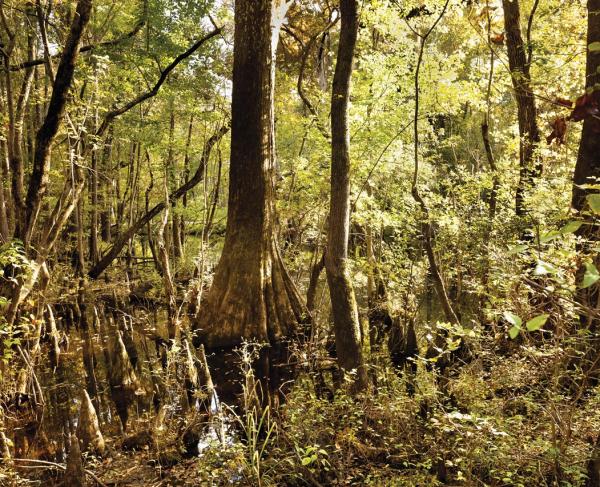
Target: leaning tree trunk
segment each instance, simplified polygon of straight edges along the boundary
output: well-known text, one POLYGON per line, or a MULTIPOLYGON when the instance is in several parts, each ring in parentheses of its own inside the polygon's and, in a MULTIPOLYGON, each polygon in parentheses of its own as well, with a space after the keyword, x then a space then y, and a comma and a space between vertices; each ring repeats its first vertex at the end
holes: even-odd
POLYGON ((42 125, 36 135, 36 145, 31 176, 26 197, 26 208, 24 222, 20 236, 27 247, 31 238, 43 198, 46 192, 49 180, 50 160, 50 149, 59 129, 68 99, 68 94, 73 80, 76 62, 83 33, 89 21, 92 8, 92 0, 79 0, 69 35, 56 74, 47 114, 42 125))
POLYGON ((368 385, 362 350, 361 330, 356 300, 350 278, 347 258, 350 217, 350 168, 348 114, 348 107, 353 60, 358 32, 358 16, 356 0, 342 0, 340 4, 341 26, 338 54, 333 82, 331 107, 332 151, 330 211, 326 257, 326 271, 330 292, 332 307, 338 364, 344 372, 357 371, 356 389, 363 389, 368 385))
MULTIPOLYGON (((579 214, 587 209, 587 196, 599 192, 594 188, 584 187, 585 184, 596 184, 600 175, 600 121, 592 110, 589 110, 583 122, 583 129, 573 180, 572 208, 579 214)), ((597 382, 600 374, 600 364, 598 358, 598 353, 600 349, 600 321, 594 317, 600 298, 598 283, 588 287, 577 290, 577 300, 581 307, 580 316, 581 326, 589 331, 590 347, 583 359, 587 362, 582 368, 587 371, 593 382, 597 382)), ((586 82, 586 88, 591 104, 600 102, 600 90, 597 86, 600 82, 600 52, 588 47, 600 43, 600 0, 588 0, 588 22, 586 82)), ((600 266, 600 259, 593 248, 600 239, 600 232, 596 224, 583 224, 576 233, 585 239, 580 249, 585 253, 591 253, 596 266, 600 266)), ((585 272, 585 265, 583 261, 577 273, 582 278, 585 272)))
POLYGON ((276 353, 279 345, 296 332, 298 323, 306 319, 306 309, 283 263, 276 237, 274 174, 274 129, 273 100, 275 49, 278 32, 276 15, 284 13, 287 4, 278 7, 273 0, 237 0, 235 8, 234 64, 233 71, 231 157, 227 226, 222 256, 216 269, 213 283, 201 305, 202 309, 194 326, 194 345, 204 344, 207 349, 236 347, 243 341, 252 339, 271 344, 271 350, 276 353))
POLYGON ((540 176, 542 171, 542 162, 535 152, 540 140, 535 99, 531 88, 530 65, 531 60, 526 53, 525 46, 521 33, 519 0, 503 0, 504 18, 506 37, 507 52, 512 81, 516 99, 520 141, 520 173, 515 202, 516 214, 521 217, 526 216, 528 212, 526 200, 527 194, 533 185, 536 178, 540 176))

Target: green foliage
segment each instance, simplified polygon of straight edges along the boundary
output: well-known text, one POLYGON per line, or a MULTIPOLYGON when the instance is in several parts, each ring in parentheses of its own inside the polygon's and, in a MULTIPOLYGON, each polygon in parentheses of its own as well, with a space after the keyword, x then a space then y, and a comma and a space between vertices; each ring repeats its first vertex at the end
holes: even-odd
POLYGON ((600 274, 598 270, 595 265, 591 262, 585 262, 585 271, 581 285, 581 288, 586 288, 591 286, 597 282, 600 278, 600 274))

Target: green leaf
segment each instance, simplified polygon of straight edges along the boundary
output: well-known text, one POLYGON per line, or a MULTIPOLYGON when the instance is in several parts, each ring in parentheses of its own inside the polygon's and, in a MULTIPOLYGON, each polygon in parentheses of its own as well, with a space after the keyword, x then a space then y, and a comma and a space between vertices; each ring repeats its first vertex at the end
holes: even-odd
POLYGON ((588 47, 589 52, 599 52, 600 50, 600 42, 598 41, 596 41, 589 44, 588 47))
POLYGON ((594 264, 588 261, 585 265, 586 269, 581 286, 582 289, 589 287, 595 283, 600 279, 600 274, 598 270, 594 264))
POLYGON ((520 317, 513 313, 509 311, 505 311, 503 314, 504 319, 511 324, 518 328, 520 328, 521 324, 522 324, 522 320, 520 317))
POLYGON ((563 234, 567 234, 576 232, 582 225, 584 223, 581 221, 575 221, 575 220, 569 222, 560 229, 560 233, 563 234))
POLYGON ((513 339, 514 339, 519 335, 521 328, 517 326, 514 326, 510 328, 508 332, 510 338, 513 339))
POLYGON ((600 194, 596 193, 585 196, 590 209, 596 214, 600 214, 600 194))
POLYGON ((539 260, 533 272, 535 275, 540 276, 538 275, 554 274, 557 272, 556 268, 551 264, 544 261, 539 260))
POLYGON ((511 255, 518 254, 528 249, 529 246, 525 244, 519 244, 521 245, 516 245, 510 248, 508 252, 510 256, 511 255))
POLYGON ((554 230, 553 230, 540 237, 540 243, 546 243, 555 239, 561 235, 561 232, 554 230))
POLYGON ((540 329, 546 322, 549 317, 549 314, 541 314, 531 319, 526 323, 526 327, 528 331, 536 331, 540 329))
POLYGON ((310 457, 304 457, 302 460, 302 466, 306 466, 312 463, 313 459, 310 457))

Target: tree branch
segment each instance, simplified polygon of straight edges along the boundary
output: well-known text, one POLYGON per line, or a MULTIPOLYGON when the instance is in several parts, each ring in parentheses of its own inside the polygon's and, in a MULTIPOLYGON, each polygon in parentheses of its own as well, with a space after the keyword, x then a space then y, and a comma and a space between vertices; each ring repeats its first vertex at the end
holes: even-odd
MULTIPOLYGON (((80 47, 79 53, 85 53, 100 48, 112 47, 120 44, 134 37, 146 24, 146 20, 144 17, 136 24, 132 30, 121 37, 107 41, 105 41, 80 47)), ((21 63, 9 66, 11 71, 17 71, 28 68, 45 64, 46 60, 42 57, 37 59, 29 60, 21 63)), ((50 56, 50 59, 60 57, 61 53, 58 53, 50 56)))
MULTIPOLYGON (((88 274, 91 278, 96 279, 112 262, 119 254, 122 249, 133 236, 145 225, 166 208, 166 201, 161 201, 139 218, 126 230, 118 236, 111 247, 98 263, 90 270, 88 274)), ((202 156, 198 167, 193 177, 169 195, 168 202, 172 204, 197 185, 204 178, 204 172, 209 160, 211 151, 213 147, 229 130, 229 124, 226 124, 209 138, 204 147, 202 156)))
POLYGON ((206 42, 217 35, 222 31, 222 27, 218 27, 193 44, 188 50, 178 56, 162 71, 161 75, 153 88, 139 96, 133 100, 118 108, 116 108, 106 114, 102 123, 95 135, 98 137, 102 136, 114 119, 128 111, 144 101, 156 95, 170 73, 175 67, 194 53, 206 42))

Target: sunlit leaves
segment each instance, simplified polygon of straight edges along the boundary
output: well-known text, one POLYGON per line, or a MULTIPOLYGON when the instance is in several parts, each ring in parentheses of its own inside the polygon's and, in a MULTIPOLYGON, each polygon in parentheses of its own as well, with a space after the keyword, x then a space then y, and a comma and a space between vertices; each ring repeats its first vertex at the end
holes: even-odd
POLYGON ((509 329, 508 333, 511 339, 515 339, 519 334, 521 330, 522 320, 519 316, 509 311, 505 311, 503 315, 504 318, 508 323, 514 325, 509 329))
MULTIPOLYGON (((508 334, 511 339, 515 339, 523 330, 522 323, 523 325, 522 319, 517 315, 509 311, 505 311, 503 314, 504 319, 510 324, 513 325, 508 329, 508 334)), ((539 331, 546 323, 549 317, 549 314, 541 314, 532 318, 525 323, 525 329, 529 332, 539 331)))
POLYGON ((556 268, 556 267, 549 263, 541 260, 540 259, 537 263, 533 273, 538 276, 550 274, 555 274, 558 272, 556 268))
POLYGON ((594 193, 595 194, 590 194, 586 196, 586 199, 589 207, 592 211, 593 212, 597 214, 600 214, 600 194, 594 193))
POLYGON ((597 282, 600 278, 600 274, 598 270, 595 265, 591 262, 587 262, 585 265, 585 271, 583 279, 580 287, 583 289, 591 286, 597 282))
POLYGON ((531 332, 536 331, 543 327, 544 325, 547 321, 550 315, 546 314, 541 314, 527 321, 526 325, 526 329, 531 332))

